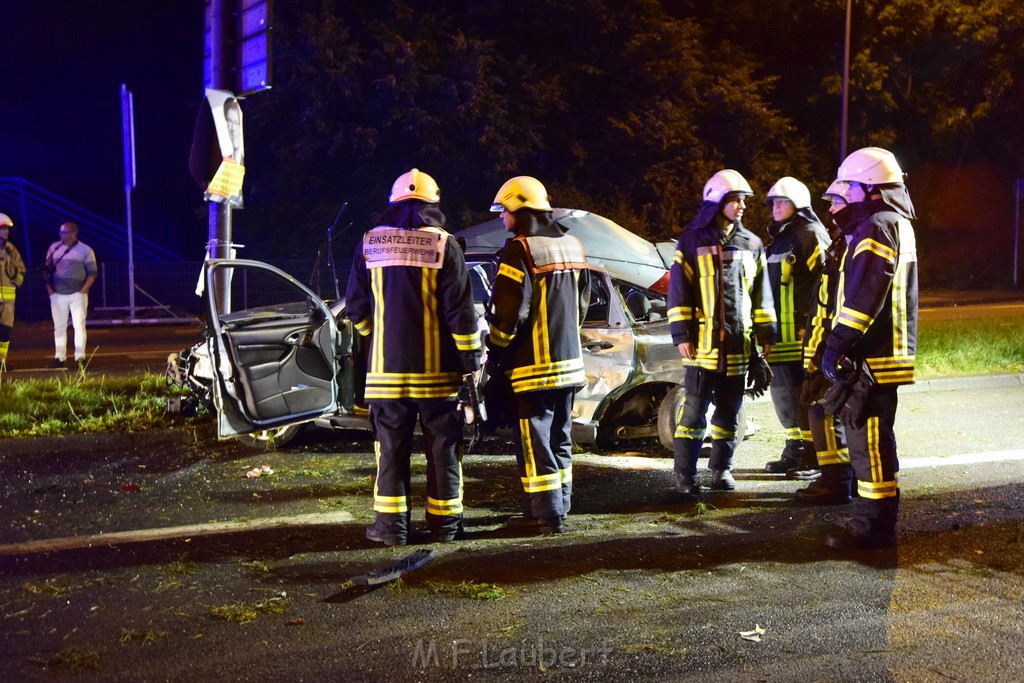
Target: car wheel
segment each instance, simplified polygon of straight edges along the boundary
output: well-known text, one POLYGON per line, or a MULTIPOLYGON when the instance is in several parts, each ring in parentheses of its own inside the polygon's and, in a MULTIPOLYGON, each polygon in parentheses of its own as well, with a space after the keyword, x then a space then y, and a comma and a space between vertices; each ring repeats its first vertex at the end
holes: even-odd
POLYGON ((238 435, 238 438, 241 442, 253 448, 269 451, 278 449, 284 446, 295 438, 299 431, 302 425, 294 424, 272 429, 264 430, 247 434, 238 435))
POLYGON ((660 404, 658 412, 658 434, 661 445, 670 451, 674 451, 674 435, 678 419, 679 412, 685 399, 685 389, 683 385, 677 385, 668 391, 660 404))
MULTIPOLYGON (((674 436, 679 414, 686 395, 684 385, 676 385, 666 394, 659 407, 658 418, 658 429, 659 441, 664 448, 674 452, 674 436)), ((736 438, 739 443, 746 438, 748 428, 747 411, 744 403, 739 409, 736 438)), ((709 439, 706 438, 704 447, 702 447, 701 457, 709 457, 709 439)), ((707 418, 709 423, 714 410, 714 405, 709 406, 707 418)))

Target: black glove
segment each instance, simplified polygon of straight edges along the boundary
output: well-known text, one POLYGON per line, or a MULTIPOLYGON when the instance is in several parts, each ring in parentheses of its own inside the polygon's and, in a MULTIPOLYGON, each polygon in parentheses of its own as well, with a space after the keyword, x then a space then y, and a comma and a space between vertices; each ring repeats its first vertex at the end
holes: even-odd
POLYGON ((871 388, 874 384, 874 377, 864 363, 850 384, 850 391, 845 403, 836 415, 843 425, 850 428, 859 429, 863 427, 865 423, 864 415, 869 399, 871 388))
POLYGON ((826 414, 838 416, 845 405, 852 390, 852 378, 843 378, 836 381, 830 386, 821 399, 820 402, 826 414))
POLYGON ((839 372, 839 363, 842 355, 830 347, 826 347, 821 363, 821 372, 828 380, 834 383, 838 380, 839 372))
POLYGON ((819 403, 831 385, 831 384, 820 371, 815 370, 807 374, 801 386, 800 401, 805 408, 808 408, 819 403))
POLYGON ((746 380, 747 386, 746 393, 753 398, 757 398, 763 395, 770 386, 772 380, 773 374, 768 362, 755 351, 751 356, 746 380))
POLYGON ((499 428, 511 428, 517 423, 518 417, 517 401, 512 388, 510 381, 504 373, 500 371, 494 374, 489 374, 486 381, 481 390, 481 397, 486 408, 487 418, 484 423, 485 428, 490 431, 499 428))

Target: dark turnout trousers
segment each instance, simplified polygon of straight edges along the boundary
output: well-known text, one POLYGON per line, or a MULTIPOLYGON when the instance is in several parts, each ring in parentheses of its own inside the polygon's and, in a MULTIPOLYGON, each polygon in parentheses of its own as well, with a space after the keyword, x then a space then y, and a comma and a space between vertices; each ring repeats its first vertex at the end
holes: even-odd
POLYGON ((856 477, 858 498, 854 501, 854 511, 848 526, 856 532, 867 536, 888 537, 895 534, 899 506, 898 461, 894 426, 897 407, 897 387, 892 385, 877 385, 872 388, 862 419, 863 426, 846 425, 845 432, 851 463, 856 477))
POLYGON ((370 411, 376 434, 375 444, 377 468, 374 490, 374 504, 378 525, 386 536, 404 540, 410 525, 410 462, 415 424, 418 414, 424 439, 427 464, 427 490, 426 521, 430 532, 442 533, 459 531, 463 516, 461 450, 461 418, 456 411, 456 402, 448 399, 398 399, 372 403, 370 411))
POLYGON ((692 476, 695 471, 702 443, 707 427, 706 413, 713 400, 715 406, 711 420, 711 430, 712 446, 708 465, 711 470, 731 470, 737 441, 738 415, 742 403, 745 381, 744 375, 729 375, 689 366, 686 370, 684 382, 686 394, 675 433, 675 470, 677 475, 692 476))
POLYGON ((536 519, 558 519, 568 514, 571 506, 572 476, 571 438, 572 412, 575 387, 562 388, 520 393, 516 394, 518 417, 516 428, 518 437, 517 466, 526 496, 523 514, 536 519))

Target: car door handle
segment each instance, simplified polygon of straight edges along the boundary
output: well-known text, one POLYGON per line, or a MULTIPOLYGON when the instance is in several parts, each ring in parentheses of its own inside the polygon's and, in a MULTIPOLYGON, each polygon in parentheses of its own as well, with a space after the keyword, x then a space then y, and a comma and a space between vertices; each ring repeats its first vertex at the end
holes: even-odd
POLYGON ((285 337, 284 342, 288 345, 297 345, 301 344, 306 335, 306 331, 298 331, 292 333, 285 337))

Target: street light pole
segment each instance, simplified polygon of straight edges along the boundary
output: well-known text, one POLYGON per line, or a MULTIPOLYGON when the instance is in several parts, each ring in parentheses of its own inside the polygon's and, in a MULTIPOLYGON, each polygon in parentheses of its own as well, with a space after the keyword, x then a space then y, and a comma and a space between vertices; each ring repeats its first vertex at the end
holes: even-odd
POLYGON ((846 12, 844 46, 844 56, 842 86, 840 156, 840 164, 847 157, 848 106, 849 88, 849 72, 850 54, 851 16, 852 0, 846 0, 846 12))
POLYGON ((1017 178, 1015 182, 1015 224, 1014 243, 1013 266, 1013 285, 1014 289, 1018 289, 1018 276, 1019 270, 1018 266, 1019 248, 1019 243, 1021 224, 1021 200, 1024 193, 1024 178, 1017 178))
MULTIPOLYGON (((222 90, 233 89, 232 60, 228 52, 229 30, 232 25, 228 15, 231 10, 228 0, 208 0, 208 17, 210 36, 210 55, 207 78, 211 88, 222 90)), ((232 230, 232 208, 227 201, 221 202, 209 201, 208 206, 208 232, 207 259, 220 259, 231 258, 232 230)), ((225 313, 231 310, 229 275, 228 271, 221 271, 216 274, 214 285, 214 299, 219 313, 225 313)))

